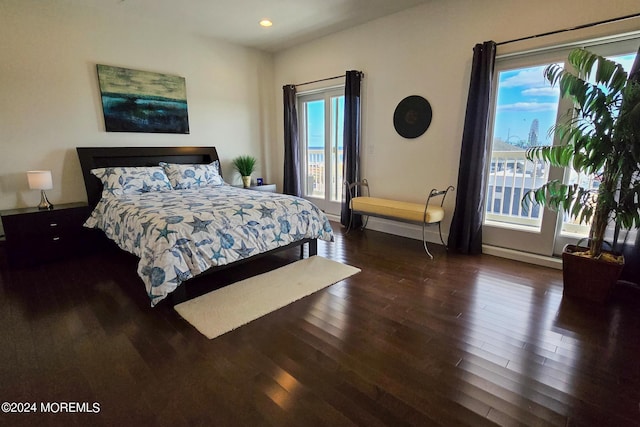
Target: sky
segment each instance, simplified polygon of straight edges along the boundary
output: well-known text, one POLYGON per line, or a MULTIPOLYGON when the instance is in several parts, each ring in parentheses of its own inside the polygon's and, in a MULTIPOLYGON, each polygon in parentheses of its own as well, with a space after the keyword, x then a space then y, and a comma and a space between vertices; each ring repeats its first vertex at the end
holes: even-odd
MULTIPOLYGON (((324 117, 325 100, 319 100, 315 101, 307 102, 307 110, 308 120, 307 124, 308 128, 309 147, 316 148, 320 148, 324 147, 324 143, 325 121, 324 117)), ((344 96, 336 97, 331 97, 335 109, 336 105, 338 107, 336 121, 338 127, 337 132, 339 136, 338 141, 339 148, 342 148, 342 140, 344 113, 344 96)))
POLYGON ((512 144, 521 140, 528 140, 529 131, 534 118, 539 120, 539 130, 538 143, 548 143, 549 139, 547 134, 548 130, 555 121, 559 96, 558 88, 553 88, 545 80, 543 74, 544 66, 540 66, 501 72, 499 76, 496 116, 494 131, 494 139, 499 138, 512 144))
MULTIPOLYGON (((556 120, 559 94, 557 87, 552 88, 542 75, 546 64, 541 66, 524 68, 500 72, 497 99, 496 119, 494 126, 494 139, 499 138, 512 144, 522 140, 527 141, 531 124, 535 118, 539 120, 538 144, 550 144, 552 139, 547 133, 556 120)), ((622 65, 628 72, 632 66, 635 54, 610 58, 622 65)))

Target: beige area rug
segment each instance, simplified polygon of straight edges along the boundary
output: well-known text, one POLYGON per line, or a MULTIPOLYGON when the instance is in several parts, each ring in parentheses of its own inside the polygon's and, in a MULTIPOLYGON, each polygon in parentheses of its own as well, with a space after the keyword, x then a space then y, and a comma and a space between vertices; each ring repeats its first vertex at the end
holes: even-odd
POLYGON ((212 339, 331 285, 336 283, 361 271, 360 269, 318 256, 314 256, 287 265, 283 267, 235 283, 175 306, 175 310, 205 336, 212 339))

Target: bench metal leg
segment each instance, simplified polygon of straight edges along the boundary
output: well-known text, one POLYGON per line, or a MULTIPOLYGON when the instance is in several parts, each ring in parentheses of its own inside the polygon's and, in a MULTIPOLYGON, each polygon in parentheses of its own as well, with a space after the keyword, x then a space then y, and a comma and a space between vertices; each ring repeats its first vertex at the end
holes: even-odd
POLYGON ((441 222, 438 223, 438 224, 440 239, 446 251, 447 250, 448 252, 448 247, 446 243, 444 241, 442 236, 441 227, 441 222))
POLYGON ((350 209, 350 217, 346 232, 348 234, 351 230, 351 229, 353 222, 353 211, 354 210, 350 209))
MULTIPOLYGON (((359 213, 357 214, 363 216, 362 221, 362 225, 360 226, 360 230, 364 230, 365 229, 368 222, 368 220, 369 216, 359 213)), ((346 234, 347 234, 351 231, 352 227, 353 220, 353 216, 354 214, 352 209, 351 211, 349 223, 347 227, 346 234)))
POLYGON ((427 223, 423 222, 422 227, 422 232, 423 244, 425 251, 432 261, 434 259, 433 255, 429 252, 427 244, 426 235, 425 228, 426 230, 426 224, 427 223))
POLYGON ((369 216, 368 215, 364 215, 360 214, 362 218, 362 224, 360 228, 360 230, 364 230, 366 227, 368 223, 369 216))

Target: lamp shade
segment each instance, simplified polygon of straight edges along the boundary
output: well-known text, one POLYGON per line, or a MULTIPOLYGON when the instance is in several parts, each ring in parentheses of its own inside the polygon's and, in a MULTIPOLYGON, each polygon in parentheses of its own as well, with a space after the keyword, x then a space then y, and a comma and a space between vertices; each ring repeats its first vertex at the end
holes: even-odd
POLYGON ((46 190, 52 189, 52 176, 51 171, 28 171, 27 174, 29 189, 46 190))

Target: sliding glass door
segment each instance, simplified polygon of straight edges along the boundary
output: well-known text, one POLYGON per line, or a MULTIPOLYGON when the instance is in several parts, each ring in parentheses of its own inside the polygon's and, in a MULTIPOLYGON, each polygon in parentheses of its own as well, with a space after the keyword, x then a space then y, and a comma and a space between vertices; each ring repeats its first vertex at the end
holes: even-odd
POLYGON ((301 146, 303 191, 304 196, 313 199, 314 203, 326 212, 339 215, 343 188, 343 134, 344 112, 344 88, 340 87, 299 95, 298 100, 300 142, 301 146))
POLYGON ((541 209, 537 206, 527 206, 522 203, 523 196, 530 190, 538 187, 551 179, 562 179, 562 171, 549 168, 541 162, 526 161, 525 154, 528 147, 539 145, 550 145, 555 143, 553 135, 549 135, 548 130, 557 120, 559 111, 566 111, 566 106, 560 106, 559 90, 551 87, 544 79, 543 70, 548 64, 562 62, 563 53, 558 53, 557 57, 529 57, 496 64, 496 90, 493 104, 491 138, 491 158, 488 169, 487 194, 483 235, 483 243, 491 245, 551 256, 553 249, 553 239, 557 217, 555 213, 541 209))
MULTIPOLYGON (((566 243, 572 243, 587 235, 589 225, 576 223, 567 217, 548 210, 522 203, 523 196, 530 190, 538 187, 550 180, 559 180, 596 189, 598 185, 598 175, 580 176, 573 171, 549 167, 541 162, 532 162, 525 159, 526 149, 532 146, 558 144, 549 129, 573 106, 566 100, 560 99, 558 87, 552 88, 544 78, 543 69, 551 63, 563 64, 571 49, 567 48, 522 56, 500 59, 496 63, 495 90, 491 115, 491 155, 487 170, 487 184, 483 238, 484 244, 549 256, 560 253, 566 243)), ((588 47, 591 51, 610 57, 630 69, 638 47, 639 39, 588 47)))

